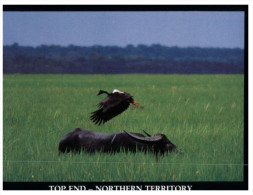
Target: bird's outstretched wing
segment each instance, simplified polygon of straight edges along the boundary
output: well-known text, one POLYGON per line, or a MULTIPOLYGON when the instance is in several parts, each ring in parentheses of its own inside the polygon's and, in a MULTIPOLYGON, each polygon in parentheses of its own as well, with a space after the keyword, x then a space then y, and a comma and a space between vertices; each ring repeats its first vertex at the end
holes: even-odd
POLYGON ((103 100, 98 104, 99 109, 91 113, 90 119, 96 124, 101 125, 99 124, 103 124, 111 119, 116 116, 120 114, 126 110, 129 106, 132 101, 132 97, 130 94, 126 93, 114 93, 113 95, 109 95, 103 100))

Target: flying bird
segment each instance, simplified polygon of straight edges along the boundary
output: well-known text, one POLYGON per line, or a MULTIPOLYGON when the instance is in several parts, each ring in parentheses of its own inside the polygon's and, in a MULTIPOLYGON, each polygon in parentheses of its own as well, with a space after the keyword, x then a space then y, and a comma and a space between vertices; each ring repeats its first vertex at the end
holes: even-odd
POLYGON ((97 95, 106 94, 107 94, 107 97, 101 101, 98 105, 99 109, 91 113, 90 119, 96 124, 101 125, 99 124, 103 124, 128 109, 129 105, 132 104, 137 108, 139 104, 135 101, 134 102, 133 96, 132 96, 128 93, 120 91, 116 89, 114 89, 111 94, 106 91, 102 90, 99 91, 97 95))

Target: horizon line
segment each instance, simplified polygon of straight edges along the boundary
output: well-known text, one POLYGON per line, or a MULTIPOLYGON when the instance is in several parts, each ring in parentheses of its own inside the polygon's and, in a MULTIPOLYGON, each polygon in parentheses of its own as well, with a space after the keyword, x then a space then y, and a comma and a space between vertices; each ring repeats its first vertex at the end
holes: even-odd
POLYGON ((234 47, 229 47, 207 46, 206 47, 200 46, 181 46, 173 45, 169 46, 167 45, 163 45, 159 43, 147 44, 140 44, 142 43, 136 44, 132 44, 130 43, 124 46, 116 45, 106 45, 100 44, 86 45, 82 45, 70 44, 66 45, 52 44, 47 44, 33 45, 35 46, 29 45, 24 45, 17 42, 15 42, 11 44, 3 44, 3 47, 14 46, 25 47, 29 47, 36 48, 44 46, 49 47, 61 47, 65 48, 70 47, 111 47, 126 48, 130 46, 135 47, 142 46, 151 47, 156 45, 158 46, 172 48, 190 48, 211 49, 239 49, 244 50, 244 47, 238 47, 240 46, 234 47))

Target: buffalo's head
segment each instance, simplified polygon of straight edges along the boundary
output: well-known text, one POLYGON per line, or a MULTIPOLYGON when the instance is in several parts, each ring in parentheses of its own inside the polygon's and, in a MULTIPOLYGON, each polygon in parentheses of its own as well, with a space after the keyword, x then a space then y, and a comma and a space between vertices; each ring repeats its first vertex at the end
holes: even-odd
POLYGON ((156 154, 159 153, 163 154, 167 152, 171 152, 173 151, 177 152, 180 150, 165 136, 167 135, 161 134, 157 134, 153 136, 150 135, 150 134, 143 130, 144 132, 148 137, 144 137, 140 136, 137 134, 132 133, 125 131, 124 132, 131 138, 138 142, 145 144, 147 144, 156 154))

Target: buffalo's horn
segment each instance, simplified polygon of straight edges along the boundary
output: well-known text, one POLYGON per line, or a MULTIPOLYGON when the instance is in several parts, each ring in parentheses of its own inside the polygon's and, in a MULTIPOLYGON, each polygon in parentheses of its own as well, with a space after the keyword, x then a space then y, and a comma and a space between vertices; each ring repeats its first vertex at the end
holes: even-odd
POLYGON ((163 139, 162 135, 157 135, 149 137, 143 137, 127 132, 124 130, 123 130, 127 135, 133 139, 135 139, 137 141, 145 143, 156 142, 157 142, 163 139))
POLYGON ((142 131, 149 137, 151 137, 151 135, 144 130, 142 131))

